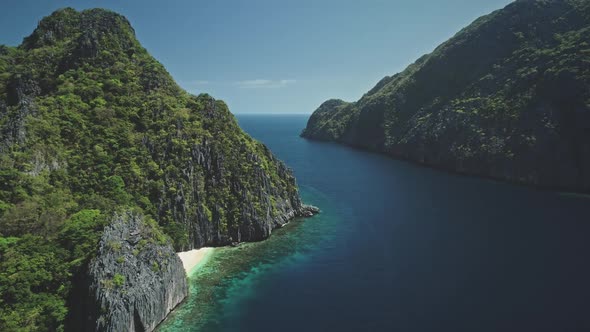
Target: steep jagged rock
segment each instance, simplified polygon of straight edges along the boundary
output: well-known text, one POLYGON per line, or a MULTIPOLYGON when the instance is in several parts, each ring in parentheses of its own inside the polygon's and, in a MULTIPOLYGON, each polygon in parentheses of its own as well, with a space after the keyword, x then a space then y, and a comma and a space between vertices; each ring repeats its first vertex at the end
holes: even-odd
POLYGON ((112 221, 103 233, 97 255, 90 264, 88 273, 90 284, 88 296, 94 310, 90 312, 84 330, 112 332, 123 331, 152 331, 188 294, 187 280, 182 263, 174 251, 171 244, 157 228, 155 222, 148 223, 143 216, 128 212, 124 212, 115 215, 112 221))
POLYGON ((400 73, 383 79, 357 102, 329 101, 321 105, 310 118, 302 136, 314 139, 328 140, 385 153, 394 157, 448 170, 538 186, 584 192, 590 192, 590 65, 588 54, 590 50, 590 1, 581 0, 520 0, 479 19, 400 73))
POLYGON ((0 135, 0 152, 5 150, 15 144, 23 144, 26 137, 25 121, 28 116, 35 114, 34 98, 40 93, 40 88, 31 75, 23 74, 25 75, 13 75, 6 85, 6 102, 0 100, 0 118, 4 121, 0 135), (12 110, 8 110, 12 105, 12 110))

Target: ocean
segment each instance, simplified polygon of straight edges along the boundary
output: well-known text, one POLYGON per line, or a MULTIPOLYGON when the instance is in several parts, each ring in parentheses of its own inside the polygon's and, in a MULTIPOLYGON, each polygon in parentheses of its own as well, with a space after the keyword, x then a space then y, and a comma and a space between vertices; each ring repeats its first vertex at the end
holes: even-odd
POLYGON ((190 297, 160 326, 159 331, 494 331, 590 331, 590 197, 543 191, 472 177, 450 174, 339 145, 306 140, 298 137, 308 118, 304 115, 241 115, 237 119, 244 130, 267 146, 295 172, 304 202, 320 207, 323 213, 308 219, 296 220, 278 230, 266 241, 216 249, 190 278, 190 297))

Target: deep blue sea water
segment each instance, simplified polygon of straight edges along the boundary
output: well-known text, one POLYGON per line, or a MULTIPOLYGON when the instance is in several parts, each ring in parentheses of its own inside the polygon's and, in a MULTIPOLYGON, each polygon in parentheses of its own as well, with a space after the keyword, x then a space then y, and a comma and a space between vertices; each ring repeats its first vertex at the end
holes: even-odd
POLYGON ((305 201, 320 207, 324 213, 310 219, 292 222, 285 228, 275 231, 269 240, 233 248, 219 248, 190 279, 191 295, 161 327, 161 331, 590 331, 590 201, 588 197, 535 190, 482 179, 449 174, 338 145, 305 140, 298 136, 307 121, 307 116, 246 115, 237 117, 243 129, 265 144, 294 170, 305 201))

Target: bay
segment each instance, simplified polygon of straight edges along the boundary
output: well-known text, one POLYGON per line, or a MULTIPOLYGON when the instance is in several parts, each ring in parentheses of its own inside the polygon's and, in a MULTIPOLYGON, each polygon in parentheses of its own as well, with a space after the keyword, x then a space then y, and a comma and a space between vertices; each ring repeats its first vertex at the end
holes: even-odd
POLYGON ((243 115, 237 117, 242 128, 267 146, 295 172, 305 202, 319 206, 323 213, 312 218, 294 221, 262 242, 244 244, 237 248, 218 248, 190 279, 190 296, 160 327, 160 331, 571 331, 590 330, 590 266, 588 262, 590 251, 590 199, 585 196, 543 191, 482 179, 451 174, 334 144, 304 140, 298 136, 308 120, 306 115, 243 115))

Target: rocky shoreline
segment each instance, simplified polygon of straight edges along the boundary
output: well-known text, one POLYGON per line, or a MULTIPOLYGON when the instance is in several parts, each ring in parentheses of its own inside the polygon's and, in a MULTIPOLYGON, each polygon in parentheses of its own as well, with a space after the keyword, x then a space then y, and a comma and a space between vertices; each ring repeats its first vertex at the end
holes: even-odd
POLYGON ((353 143, 308 136, 303 133, 300 136, 305 139, 313 141, 331 144, 336 144, 345 146, 349 148, 365 152, 378 154, 395 160, 430 169, 456 175, 483 179, 500 183, 529 188, 533 190, 558 192, 565 193, 577 194, 586 196, 590 195, 590 191, 582 190, 562 185, 549 185, 538 183, 529 179, 491 174, 463 169, 459 169, 451 165, 443 165, 410 158, 403 155, 366 147, 358 145, 353 143))
MULTIPOLYGON (((77 325, 81 330, 108 331, 153 331, 188 295, 187 275, 213 248, 201 248, 182 253, 175 253, 172 246, 144 216, 130 211, 116 213, 102 235, 97 255, 91 262, 88 269, 88 294, 82 297, 87 299, 79 307, 81 319, 77 325), (198 254, 197 260, 191 258, 192 252, 198 254)), ((307 218, 319 213, 320 209, 314 206, 302 204, 296 209, 291 209, 273 220, 273 226, 265 239, 270 235, 272 229, 280 228, 297 218, 307 218)))
POLYGON ((275 223, 281 227, 287 224, 292 220, 296 218, 308 218, 320 213, 320 209, 317 207, 312 205, 302 204, 299 208, 295 210, 291 210, 288 212, 276 218, 275 219, 275 223))

